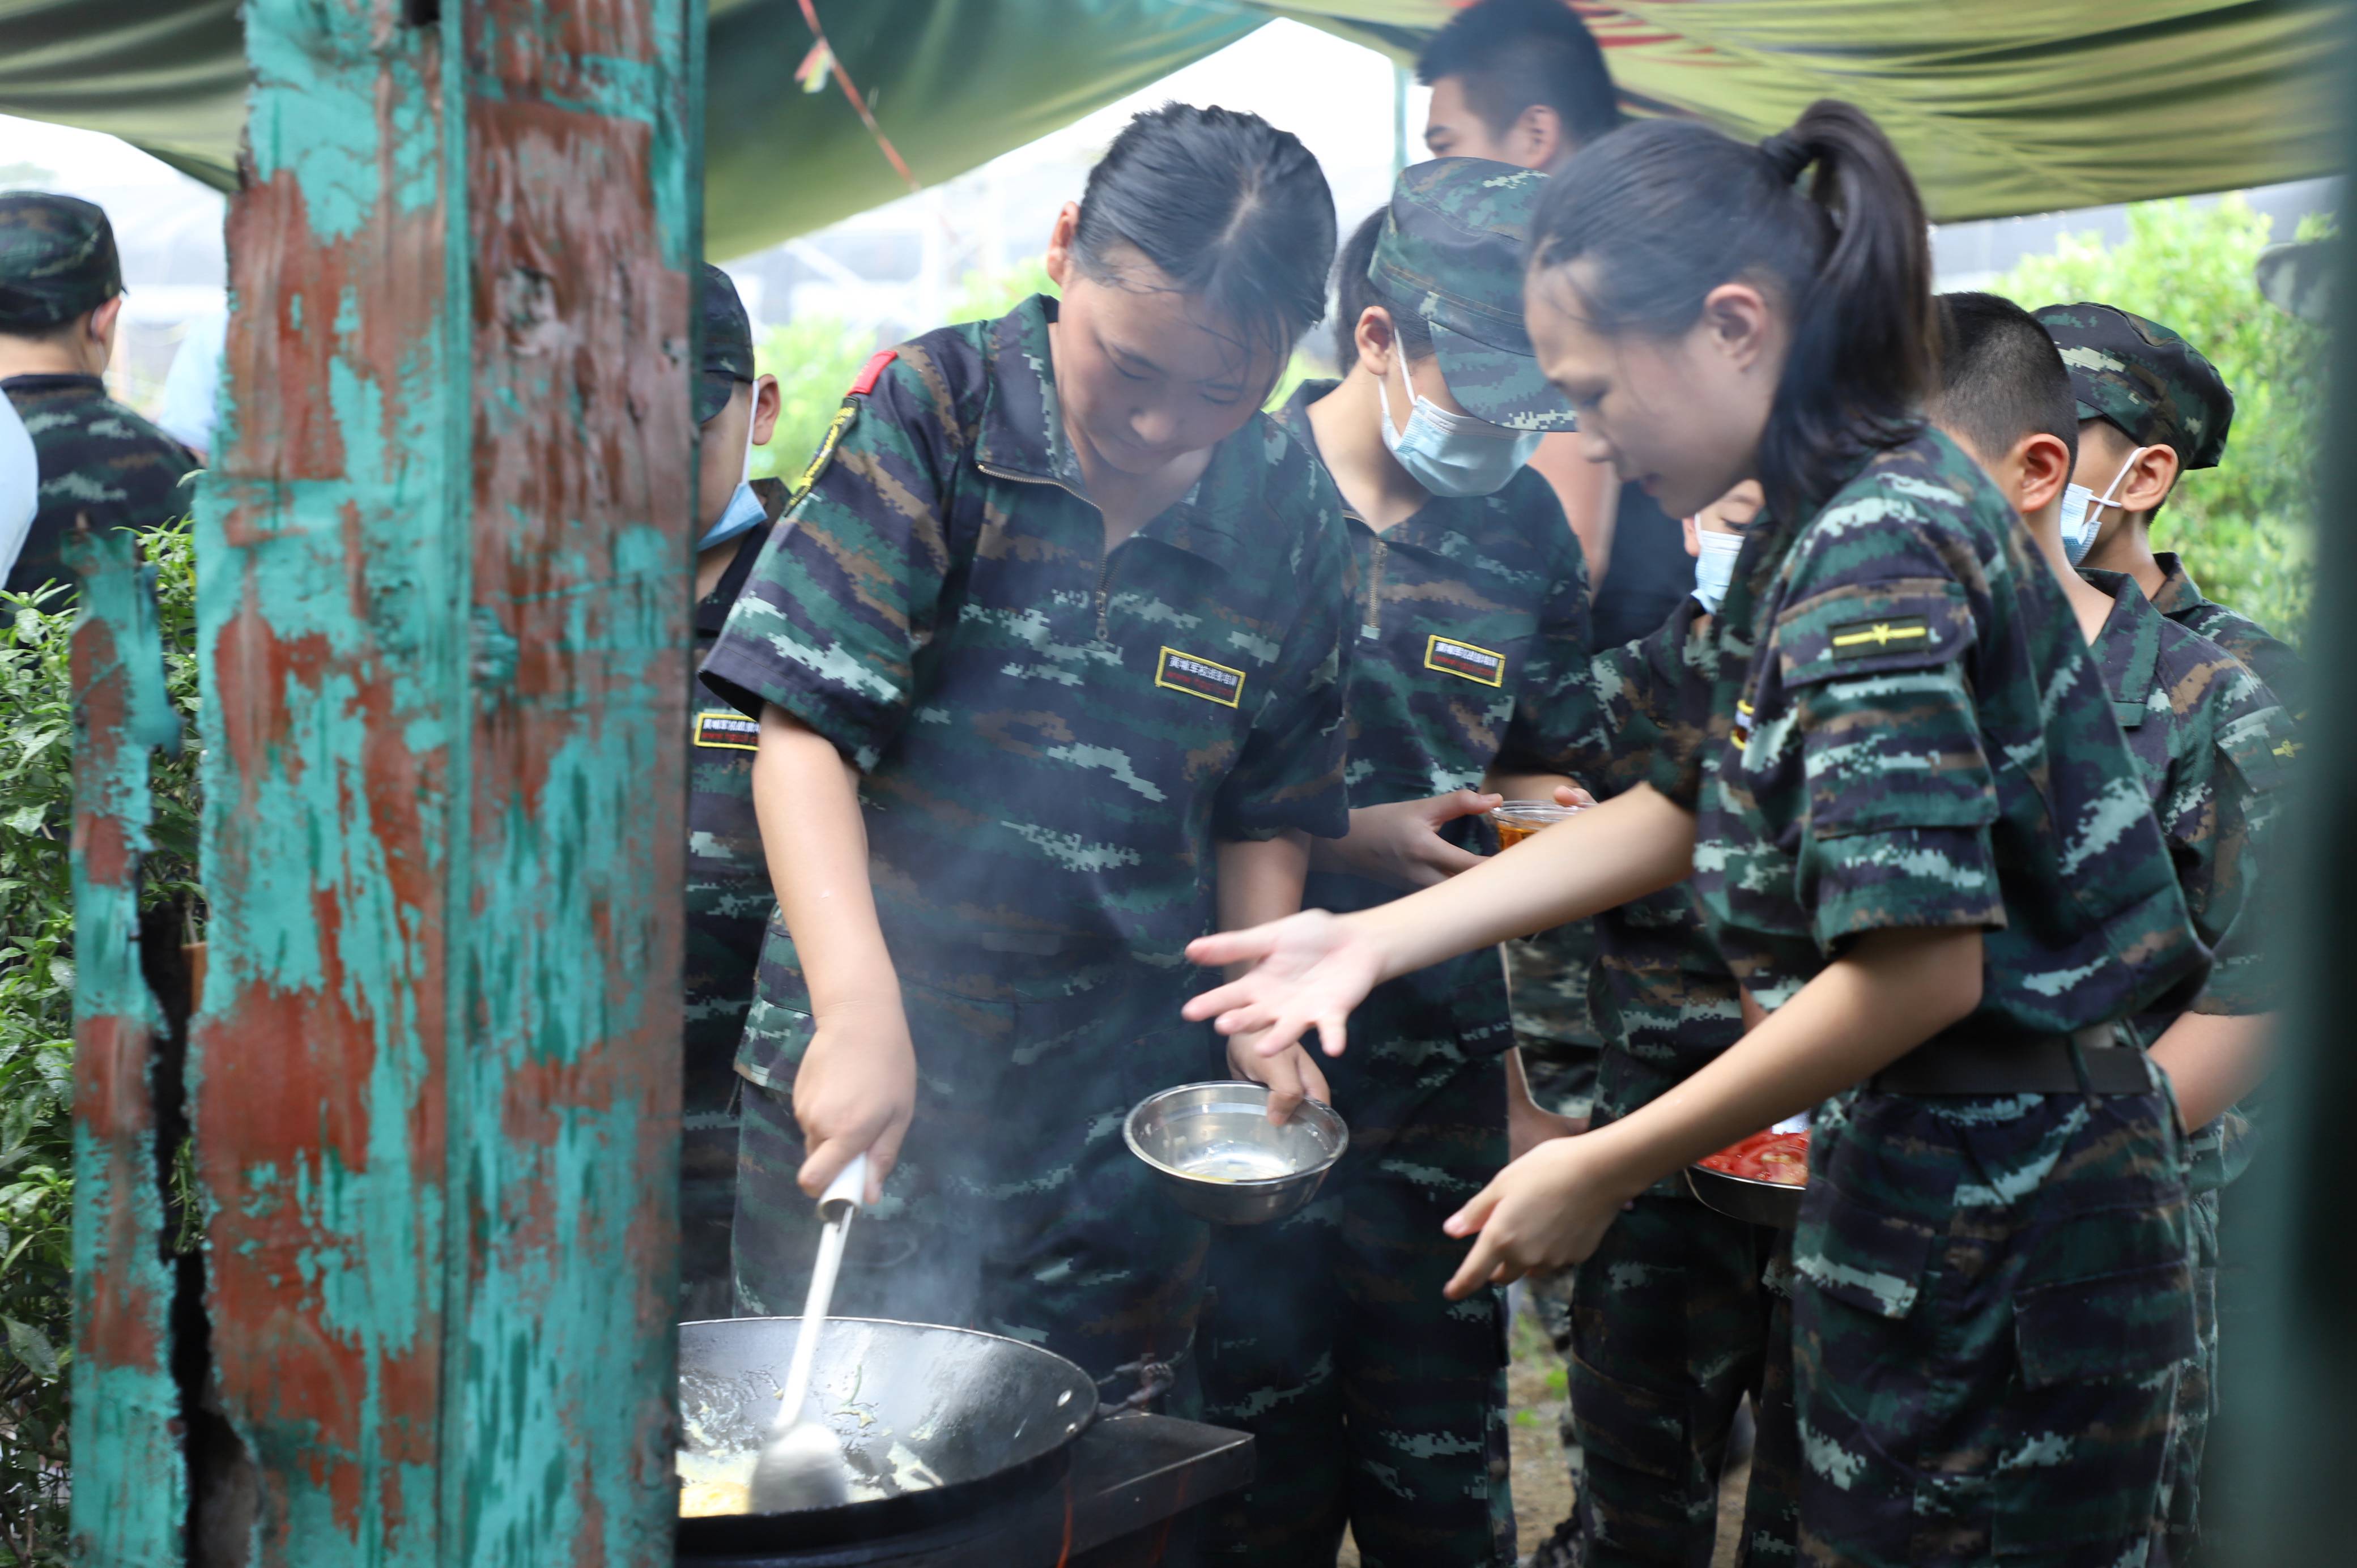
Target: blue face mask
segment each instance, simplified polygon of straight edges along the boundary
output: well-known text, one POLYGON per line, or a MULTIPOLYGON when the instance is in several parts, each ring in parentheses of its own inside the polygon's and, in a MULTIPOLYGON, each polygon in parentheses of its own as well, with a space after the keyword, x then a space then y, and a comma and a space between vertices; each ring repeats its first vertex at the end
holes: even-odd
MULTIPOLYGON (((1411 414, 1404 430, 1395 426, 1389 412, 1386 378, 1378 378, 1383 437, 1393 456, 1416 483, 1434 495, 1465 499, 1491 494, 1501 489, 1530 458, 1543 436, 1543 432, 1517 432, 1467 414, 1450 413, 1412 390, 1411 414)), ((1398 357, 1404 385, 1407 384, 1404 357, 1398 357)))
POLYGON ((766 515, 766 509, 749 483, 750 455, 753 446, 753 419, 748 412, 745 448, 740 467, 740 480, 720 517, 697 542, 696 550, 700 552, 740 535, 761 522, 766 515))
POLYGON ((2068 561, 2075 568, 2090 552, 2101 531, 2103 510, 2119 506, 2113 498, 2132 466, 2147 447, 2134 449, 2100 499, 2089 488, 2076 484, 2066 485, 2060 515, 2061 536, 2068 561))
POLYGON ((1698 553, 1695 561, 1695 582, 1693 596, 1706 610, 1714 614, 1719 610, 1731 582, 1743 542, 1742 535, 1697 530, 1698 553))

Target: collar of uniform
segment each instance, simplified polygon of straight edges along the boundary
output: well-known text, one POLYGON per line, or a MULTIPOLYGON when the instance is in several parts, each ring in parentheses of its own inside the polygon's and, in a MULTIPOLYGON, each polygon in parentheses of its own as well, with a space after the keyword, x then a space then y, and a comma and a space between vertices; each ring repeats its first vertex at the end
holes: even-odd
MULTIPOLYGON (((1309 379, 1303 381, 1271 417, 1287 431, 1322 467, 1324 462, 1308 413, 1309 406, 1340 387, 1340 381, 1333 379, 1309 379)), ((1344 517, 1363 528, 1372 528, 1345 498, 1340 501, 1344 517)))
POLYGON ((2160 591, 2153 596, 2150 602, 2160 614, 2172 618, 2209 602, 2194 582, 2176 553, 2171 552, 2156 552, 2154 560, 2165 575, 2160 591))
MULTIPOLYGON (((1057 301, 1034 295, 991 326, 986 397, 978 424, 974 458, 987 468, 1060 486, 1084 501, 1089 498, 1084 479, 1065 433, 1052 377, 1049 327, 1055 320, 1057 301)), ((1188 551, 1227 571, 1234 566, 1240 542, 1226 518, 1258 516, 1257 493, 1260 465, 1253 447, 1267 436, 1258 415, 1214 448, 1203 472, 1185 495, 1135 533, 1188 551)))
POLYGON ((2081 578, 2110 597, 2113 605, 2090 650, 2115 703, 2116 715, 2125 725, 2141 718, 2156 676, 2161 614, 2126 575, 2083 567, 2081 578))
POLYGON ((15 396, 27 397, 74 391, 104 396, 104 384, 101 377, 87 374, 58 372, 36 372, 9 377, 0 382, 0 391, 15 396))

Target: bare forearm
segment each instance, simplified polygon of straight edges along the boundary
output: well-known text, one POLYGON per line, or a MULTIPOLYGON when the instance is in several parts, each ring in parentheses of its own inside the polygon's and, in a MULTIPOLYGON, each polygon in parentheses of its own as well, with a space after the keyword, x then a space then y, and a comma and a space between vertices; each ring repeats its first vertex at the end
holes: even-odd
POLYGON ((1230 841, 1215 844, 1218 919, 1222 929, 1234 929, 1281 918, 1300 909, 1303 887, 1312 852, 1309 836, 1299 832, 1286 832, 1265 841, 1230 841))
POLYGON ((1422 892, 1342 918, 1372 934, 1383 952, 1383 978, 1393 978, 1461 953, 1597 913, 1683 880, 1692 871, 1694 818, 1651 787, 1640 787, 1527 839, 1514 848, 1422 892))
POLYGON ((2213 1121, 2256 1086, 2267 1069, 2275 1022, 2274 1015, 2221 1015, 2187 1013, 2169 1027, 2149 1049, 2151 1059, 2167 1074, 2187 1128, 2197 1128, 2213 1121))
POLYGON ((866 841, 858 797, 858 775, 830 742, 783 710, 766 707, 752 776, 754 802, 766 859, 782 916, 792 937, 815 1013, 823 1016, 845 1005, 856 1006, 898 994, 897 977, 878 923, 869 875, 866 841))
POLYGON ((1974 1010, 1981 993, 1982 940, 1978 930, 1889 930, 1865 936, 1716 1060, 1641 1110, 1589 1135, 1611 1141, 1610 1158, 1633 1192, 1703 1156, 1860 1082, 1974 1010))

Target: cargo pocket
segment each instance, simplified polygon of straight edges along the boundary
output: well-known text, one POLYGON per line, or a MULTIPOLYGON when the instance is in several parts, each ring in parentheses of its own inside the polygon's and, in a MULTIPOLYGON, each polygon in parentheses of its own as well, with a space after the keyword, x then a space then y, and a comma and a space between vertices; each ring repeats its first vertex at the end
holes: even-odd
POLYGON ((2073 1380, 2136 1378, 2158 1372, 2191 1357, 2195 1348, 2193 1283, 2190 1262, 2182 1260, 2149 1267, 2027 1288, 2018 1294, 2015 1305, 2016 1338, 2025 1385, 2035 1390, 2073 1380))
MULTIPOLYGON (((1671 1398, 1602 1372, 1576 1355, 1571 1359, 1570 1405, 1574 1428, 1588 1465, 1603 1464, 1681 1486, 1696 1468, 1684 1412, 1671 1398)), ((1598 1486, 1599 1494, 1616 1494, 1609 1483, 1598 1486)))
POLYGON ((1791 1270, 1821 1295, 1879 1317, 1895 1321, 1909 1316, 1921 1298, 1924 1275, 1939 1230, 1931 1222, 1915 1217, 1884 1211, 1856 1199, 1821 1177, 1813 1177, 1804 1193, 1800 1218, 1792 1240, 1791 1270))

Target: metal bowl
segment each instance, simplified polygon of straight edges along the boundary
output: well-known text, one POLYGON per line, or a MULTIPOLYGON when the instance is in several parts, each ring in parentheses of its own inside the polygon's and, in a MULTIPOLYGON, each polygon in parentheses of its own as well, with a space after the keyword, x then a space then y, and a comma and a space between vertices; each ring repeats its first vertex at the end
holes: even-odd
POLYGON ((1737 1176, 1697 1164, 1685 1168, 1688 1187, 1698 1200, 1717 1211, 1750 1223, 1785 1230, 1792 1229, 1797 1223, 1805 1186, 1768 1182, 1737 1176))
POLYGON ((1219 1081, 1181 1086, 1155 1094, 1135 1107, 1125 1121, 1125 1139, 1131 1152, 1147 1166, 1158 1186, 1189 1213, 1218 1224, 1254 1225, 1289 1215, 1308 1204, 1349 1145, 1348 1127, 1329 1105, 1306 1101, 1282 1126, 1267 1120, 1268 1090, 1250 1081, 1219 1081))

